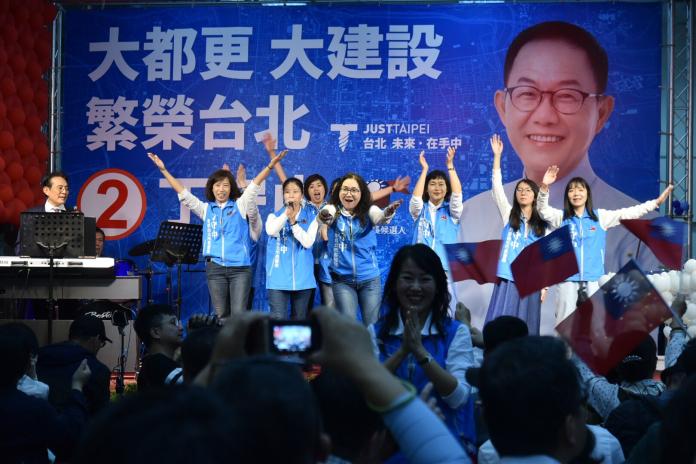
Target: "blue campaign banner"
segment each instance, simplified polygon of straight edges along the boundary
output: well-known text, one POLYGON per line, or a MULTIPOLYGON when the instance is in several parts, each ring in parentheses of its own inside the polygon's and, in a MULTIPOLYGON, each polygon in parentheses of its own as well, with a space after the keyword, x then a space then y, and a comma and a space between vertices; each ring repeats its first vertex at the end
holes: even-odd
MULTIPOLYGON (((424 150, 431 169, 445 169, 446 148, 457 148, 455 166, 462 181, 464 200, 490 189, 492 156, 488 140, 493 133, 504 133, 503 175, 506 182, 521 177, 525 167, 505 134, 505 127, 493 103, 495 91, 504 88, 503 69, 506 49, 517 33, 530 26, 548 20, 568 21, 587 29, 607 51, 609 63, 608 95, 615 97, 613 112, 589 149, 589 162, 599 179, 633 199, 644 201, 658 194, 661 61, 661 7, 659 3, 545 3, 541 4, 391 5, 272 7, 257 5, 203 7, 68 9, 64 15, 63 70, 62 168, 69 174, 73 190, 72 200, 87 214, 96 216, 108 239, 107 253, 125 259, 133 246, 155 237, 162 220, 201 222, 182 207, 145 152, 157 152, 170 172, 202 199, 206 177, 227 162, 233 172, 243 163, 250 179, 269 162, 260 139, 269 131, 289 153, 282 163, 287 175, 321 174, 329 181, 351 170, 360 174, 377 190, 400 176, 411 175, 411 189, 420 175, 419 152, 424 150)), ((414 224, 408 212, 408 196, 396 193, 389 197, 406 201, 390 225, 378 227, 378 258, 384 276, 396 248, 412 241, 414 224)), ((201 264, 185 272, 184 301, 185 312, 208 310, 206 284, 201 264)), ((258 199, 263 218, 280 207, 283 198, 276 175, 270 176, 258 199)), ((463 216, 461 228, 475 228, 487 218, 463 216)), ((158 277, 153 286, 158 299, 168 285, 158 277)), ((257 288, 255 306, 265 305, 263 288, 257 288)), ((147 266, 146 258, 135 259, 141 270, 147 266)))

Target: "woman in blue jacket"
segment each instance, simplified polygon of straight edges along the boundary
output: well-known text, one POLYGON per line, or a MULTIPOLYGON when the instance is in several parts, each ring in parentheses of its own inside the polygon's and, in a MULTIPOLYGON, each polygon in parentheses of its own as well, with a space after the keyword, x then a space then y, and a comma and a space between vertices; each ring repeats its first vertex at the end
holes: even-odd
POLYGON ((668 197, 673 187, 669 185, 656 199, 631 207, 614 210, 594 209, 590 185, 585 179, 578 177, 571 179, 566 186, 564 196, 564 210, 559 210, 549 206, 549 185, 556 181, 559 168, 554 165, 548 168, 543 178, 538 199, 538 210, 541 217, 553 228, 569 225, 571 237, 580 273, 571 276, 558 286, 558 298, 556 308, 556 318, 558 324, 576 309, 578 290, 582 287, 590 297, 599 287, 597 280, 605 273, 604 262, 606 243, 606 229, 620 225, 621 219, 636 219, 658 208, 668 197))
POLYGON ((269 214, 266 223, 266 232, 268 236, 266 255, 266 285, 270 310, 274 318, 286 319, 288 300, 291 304, 292 319, 306 318, 312 292, 316 285, 313 269, 314 261, 312 250, 317 234, 316 214, 303 203, 303 183, 298 178, 288 178, 283 183, 283 197, 285 206, 274 214, 269 214))
POLYGON ((503 145, 500 135, 494 134, 490 141, 494 156, 492 175, 492 193, 504 224, 502 235, 502 244, 498 263, 497 274, 499 280, 494 289, 486 316, 486 323, 502 315, 516 316, 526 322, 530 335, 539 335, 541 303, 546 290, 538 292, 521 299, 515 285, 510 266, 524 248, 545 235, 546 224, 537 211, 536 204, 539 188, 535 182, 529 179, 522 179, 516 185, 512 206, 509 202, 503 188, 501 168, 501 160, 503 145))
POLYGON ((245 311, 251 282, 250 255, 250 243, 259 239, 262 225, 256 201, 262 183, 268 176, 275 165, 286 155, 285 151, 274 157, 264 169, 257 175, 245 190, 241 193, 230 170, 221 169, 216 171, 207 179, 205 191, 207 202, 203 202, 196 197, 168 172, 163 161, 156 154, 148 153, 149 157, 178 195, 180 202, 188 208, 203 221, 203 242, 202 253, 206 261, 206 274, 211 301, 218 317, 225 317, 245 311))
POLYGON ((319 221, 328 226, 328 249, 330 256, 329 270, 331 274, 333 293, 337 309, 356 318, 358 303, 361 309, 361 317, 364 324, 368 325, 375 322, 378 316, 381 294, 380 271, 375 251, 377 243, 374 225, 389 223, 402 201, 393 202, 383 210, 372 204, 370 192, 364 180, 358 174, 348 173, 340 179, 331 195, 331 202, 322 208, 318 217, 319 221))
POLYGON ((475 451, 474 403, 470 387, 465 378, 466 370, 475 365, 470 331, 466 325, 450 318, 448 312, 450 296, 447 290, 447 278, 439 257, 431 248, 423 244, 403 246, 395 255, 385 285, 383 305, 388 312, 369 330, 372 336, 375 353, 386 368, 399 377, 410 382, 420 391, 429 383, 433 384, 434 396, 447 424, 453 435, 462 441, 470 452, 475 451))

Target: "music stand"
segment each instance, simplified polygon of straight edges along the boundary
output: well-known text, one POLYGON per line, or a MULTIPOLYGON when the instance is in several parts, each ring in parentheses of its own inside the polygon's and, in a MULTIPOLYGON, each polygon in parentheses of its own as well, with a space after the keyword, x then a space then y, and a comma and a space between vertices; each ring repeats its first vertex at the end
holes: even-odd
POLYGON ((53 250, 53 258, 77 258, 85 255, 84 238, 84 230, 85 218, 83 214, 79 212, 56 213, 50 212, 23 212, 20 216, 20 232, 21 238, 19 255, 37 258, 50 257, 49 250, 53 250))
POLYGON ((58 213, 36 212, 25 212, 20 214, 20 231, 21 235, 20 248, 20 255, 32 257, 49 257, 48 298, 48 322, 47 327, 48 342, 52 343, 52 328, 56 301, 53 296, 54 259, 65 257, 76 257, 84 255, 84 215, 80 213, 58 213))
POLYGON ((179 319, 181 318, 182 299, 181 294, 182 263, 193 264, 197 263, 201 252, 202 242, 202 225, 198 224, 190 224, 175 222, 165 221, 161 223, 151 256, 152 261, 164 262, 168 267, 177 263, 177 289, 176 312, 179 319))

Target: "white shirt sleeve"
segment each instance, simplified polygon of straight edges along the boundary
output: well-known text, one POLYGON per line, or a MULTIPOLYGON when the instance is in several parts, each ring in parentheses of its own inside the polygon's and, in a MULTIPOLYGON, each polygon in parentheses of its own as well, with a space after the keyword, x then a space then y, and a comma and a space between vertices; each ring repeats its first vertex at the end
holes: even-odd
POLYGON ((413 195, 409 202, 409 212, 414 221, 419 217, 422 211, 424 204, 422 198, 417 196, 413 195))
POLYGON ((251 208, 247 212, 247 217, 250 229, 250 237, 253 241, 257 242, 261 235, 263 226, 261 216, 256 204, 255 202, 251 208))
POLYGON ((549 206, 549 193, 540 190, 537 199, 537 209, 541 218, 547 222, 551 228, 559 228, 563 220, 563 211, 549 206))
POLYGON ((277 216, 273 213, 270 213, 267 217, 265 225, 265 229, 268 236, 278 237, 280 232, 287 221, 287 217, 283 212, 277 216))
POLYGON ((178 193, 178 198, 181 203, 188 208, 197 216, 201 219, 205 220, 208 204, 200 200, 187 189, 184 189, 182 192, 178 193))
POLYGON ((372 205, 369 210, 368 214, 373 225, 388 224, 393 218, 396 212, 395 212, 389 216, 385 215, 384 211, 375 205, 372 205))
POLYGON ((502 180, 502 173, 500 169, 494 169, 492 172, 492 188, 491 193, 500 213, 504 225, 508 223, 509 218, 512 207, 505 193, 502 180))
POLYGON ((637 219, 658 208, 657 200, 649 200, 649 201, 630 207, 614 210, 610 210, 598 209, 597 213, 601 227, 606 229, 620 225, 620 221, 623 219, 637 219))
POLYGON ((316 217, 310 224, 308 229, 305 231, 299 224, 295 223, 291 228, 293 235, 303 247, 308 249, 312 247, 317 237, 318 224, 316 217))
POLYGON ((452 219, 455 223, 459 223, 459 221, 463 211, 463 197, 462 193, 452 193, 450 197, 449 204, 450 215, 452 219))
POLYGON ((254 212, 259 212, 256 204, 257 196, 261 189, 260 185, 256 185, 252 180, 246 188, 242 194, 236 201, 237 206, 239 211, 243 218, 247 218, 249 214, 254 214, 254 212))
POLYGON ((462 323, 458 328, 448 350, 448 355, 445 363, 445 367, 448 372, 458 380, 458 384, 454 391, 445 397, 442 398, 450 407, 455 408, 459 407, 467 401, 471 392, 471 386, 466 382, 465 374, 467 369, 474 366, 474 362, 473 347, 469 328, 462 323))

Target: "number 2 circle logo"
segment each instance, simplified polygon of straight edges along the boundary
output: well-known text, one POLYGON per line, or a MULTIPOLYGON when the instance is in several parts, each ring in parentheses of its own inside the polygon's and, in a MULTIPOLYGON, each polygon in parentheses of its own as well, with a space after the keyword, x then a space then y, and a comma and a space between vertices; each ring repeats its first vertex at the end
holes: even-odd
POLYGON ((96 172, 86 180, 79 192, 77 200, 77 206, 86 216, 95 217, 97 227, 103 229, 108 240, 120 239, 128 236, 138 228, 143 220, 146 209, 146 195, 141 184, 132 173, 119 169, 111 168, 96 172))

